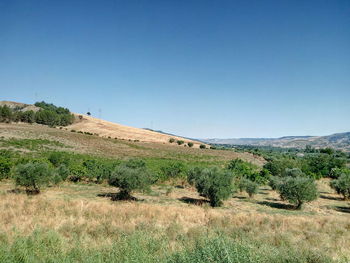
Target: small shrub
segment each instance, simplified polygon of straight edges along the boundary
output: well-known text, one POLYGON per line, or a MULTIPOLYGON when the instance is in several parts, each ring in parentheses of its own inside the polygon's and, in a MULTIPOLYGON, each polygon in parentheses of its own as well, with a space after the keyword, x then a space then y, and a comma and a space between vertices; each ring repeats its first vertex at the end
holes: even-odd
POLYGON ((258 186, 259 186, 257 183, 250 180, 247 180, 245 187, 245 189, 251 199, 256 193, 257 195, 258 190, 258 186))
POLYGON ((193 147, 194 144, 191 142, 189 142, 187 143, 188 147, 193 147))
POLYGON ((206 145, 202 144, 200 144, 199 148, 200 146, 200 149, 206 149, 206 145))
POLYGON ((68 178, 70 181, 74 182, 78 182, 83 180, 87 175, 87 171, 85 167, 82 164, 78 163, 71 163, 69 166, 69 170, 70 174, 68 178))
POLYGON ((330 182, 330 185, 337 193, 342 195, 345 201, 350 199, 350 174, 346 174, 344 173, 337 179, 335 179, 330 182))
POLYGON ((70 173, 68 167, 64 164, 62 164, 56 168, 56 171, 58 175, 61 179, 63 181, 65 181, 68 177, 70 173))
POLYGON ((340 177, 340 176, 344 174, 349 174, 350 176, 350 169, 346 168, 334 168, 332 169, 331 170, 331 171, 329 175, 330 178, 336 179, 340 177))
POLYGON ((309 202, 314 200, 318 198, 318 193, 316 185, 314 180, 309 178, 303 177, 286 177, 280 184, 277 189, 280 194, 282 199, 290 202, 291 203, 296 205, 296 209, 300 209, 305 202, 309 202))
POLYGON ((177 140, 177 144, 180 145, 184 144, 184 141, 182 140, 177 140))
POLYGON ((185 168, 184 164, 180 162, 172 162, 165 166, 161 167, 161 170, 163 174, 166 178, 175 178, 180 176, 183 171, 184 173, 185 168))
POLYGON ((282 175, 282 176, 287 177, 296 177, 305 176, 305 174, 300 170, 302 169, 296 168, 286 168, 282 175))
POLYGON ((202 168, 198 167, 190 167, 192 168, 188 169, 187 174, 187 180, 190 185, 195 185, 196 180, 200 178, 202 170, 202 168))
POLYGON ((1 150, 0 153, 0 180, 9 178, 11 170, 11 169, 14 165, 13 159, 14 155, 13 153, 7 150, 1 150))
POLYGON ((93 181, 97 183, 102 183, 102 181, 109 178, 114 170, 117 164, 116 162, 100 161, 101 160, 89 159, 85 161, 84 160, 83 165, 86 169, 87 173, 87 178, 91 181, 93 181))
POLYGON ((271 176, 269 179, 269 184, 268 182, 269 186, 273 189, 271 190, 277 190, 280 184, 282 179, 280 178, 282 177, 275 176, 271 176))
POLYGON ((40 194, 40 188, 47 185, 51 182, 54 175, 52 170, 47 163, 43 162, 30 162, 26 164, 21 164, 17 165, 14 174, 14 179, 17 186, 24 186, 28 194, 40 194))
POLYGON ((64 152, 53 152, 51 153, 50 153, 47 159, 54 165, 52 166, 58 167, 62 164, 66 166, 69 166, 70 160, 70 155, 68 153, 64 152))
POLYGON ((175 141, 175 139, 174 138, 170 138, 169 141, 169 143, 174 143, 175 141))
POLYGON ((119 187, 120 191, 117 198, 124 199, 132 199, 131 195, 132 191, 137 190, 145 190, 149 187, 152 182, 152 178, 146 167, 145 163, 141 160, 133 159, 124 163, 117 167, 110 177, 108 181, 109 184, 116 187, 119 187))
POLYGON ((241 178, 241 180, 240 178, 237 185, 240 192, 242 192, 246 190, 246 187, 247 183, 249 180, 245 178, 241 178))

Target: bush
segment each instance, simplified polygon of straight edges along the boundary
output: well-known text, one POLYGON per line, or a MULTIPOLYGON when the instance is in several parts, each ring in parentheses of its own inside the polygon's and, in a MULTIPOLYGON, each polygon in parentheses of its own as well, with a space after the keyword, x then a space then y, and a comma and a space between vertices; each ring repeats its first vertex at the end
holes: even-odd
POLYGON ((296 160, 285 157, 281 158, 276 158, 271 160, 267 163, 264 166, 264 168, 268 170, 273 176, 282 176, 286 169, 286 168, 290 168, 299 167, 299 165, 296 160))
POLYGON ((254 196, 256 193, 257 195, 258 190, 258 186, 259 186, 257 183, 250 180, 247 180, 246 182, 245 189, 248 194, 250 198, 254 196))
POLYGON ((194 144, 192 142, 188 142, 187 144, 189 147, 193 147, 194 144))
POLYGON ((26 111, 21 113, 20 118, 20 119, 22 122, 33 123, 35 122, 35 112, 31 110, 30 111, 26 111))
POLYGON ((13 152, 8 150, 0 150, 0 180, 9 178, 11 170, 14 164, 13 160, 14 156, 15 156, 13 152))
POLYGON ((184 172, 185 168, 184 164, 180 162, 173 162, 163 167, 161 167, 161 170, 163 174, 166 178, 174 178, 178 177, 184 172))
POLYGON ((200 149, 206 149, 206 145, 202 144, 200 144, 199 148, 200 146, 200 149))
POLYGON ((69 166, 70 160, 71 159, 70 154, 69 154, 65 152, 51 152, 48 157, 47 159, 54 165, 52 166, 58 167, 63 164, 63 165, 68 166, 69 166))
POLYGON ((169 141, 169 143, 171 143, 175 142, 175 139, 174 138, 170 138, 169 141))
POLYGON ((9 177, 11 169, 13 165, 13 164, 10 160, 3 158, 0 157, 0 180, 5 179, 7 179, 9 177))
POLYGON ((199 175, 195 176, 196 178, 190 181, 190 183, 194 181, 195 186, 197 190, 202 196, 207 197, 210 201, 210 205, 213 207, 221 206, 223 200, 229 198, 233 191, 232 176, 228 171, 222 170, 216 167, 212 167, 214 168, 209 168, 203 169, 199 175))
POLYGON ((287 177, 280 183, 277 189, 281 196, 282 200, 287 200, 291 203, 296 205, 296 209, 300 209, 305 202, 309 202, 314 200, 318 198, 318 193, 316 185, 314 180, 309 178, 303 177, 287 177))
POLYGON ((248 179, 244 178, 240 178, 237 185, 240 192, 243 192, 246 188, 246 186, 248 179))
POLYGON ((83 165, 87 171, 87 179, 88 177, 90 181, 95 181, 96 183, 100 183, 104 180, 109 178, 117 165, 117 163, 116 162, 112 162, 97 160, 93 159, 89 159, 85 161, 84 160, 83 165))
POLYGON ((201 176, 202 168, 198 167, 191 167, 187 172, 187 180, 190 185, 195 185, 196 180, 201 176))
POLYGON ((274 190, 277 190, 279 186, 282 181, 282 178, 277 176, 271 176, 269 179, 269 183, 268 183, 270 187, 274 190))
POLYGON ((57 175, 61 178, 62 181, 65 181, 68 177, 70 173, 70 172, 68 168, 65 164, 61 164, 60 166, 56 168, 57 175))
POLYGON ((345 201, 350 199, 350 174, 343 173, 338 179, 335 179, 330 182, 330 186, 339 194, 343 195, 345 201))
POLYGON ((73 182, 77 182, 82 181, 85 177, 86 179, 87 174, 87 170, 86 169, 82 164, 78 163, 70 163, 69 167, 69 171, 70 175, 69 175, 68 179, 73 182))
POLYGON ((350 176, 350 169, 346 168, 332 168, 329 177, 335 179, 339 178, 340 176, 344 174, 349 174, 350 176))
POLYGON ((51 182, 54 175, 53 171, 46 162, 30 162, 26 164, 21 164, 17 165, 14 174, 14 179, 17 186, 21 186, 25 187, 27 194, 36 194, 40 193, 40 188, 47 185, 51 182))
POLYGON ((305 174, 300 170, 302 169, 296 168, 286 168, 282 175, 282 176, 287 177, 296 177, 305 176, 305 174))
POLYGON ((152 178, 146 167, 145 163, 141 160, 132 159, 127 162, 123 163, 119 166, 116 169, 109 178, 108 183, 113 186, 119 187, 120 191, 117 198, 124 199, 132 199, 131 195, 132 191, 137 190, 145 190, 149 187, 152 182, 152 178))
POLYGON ((269 171, 265 169, 259 172, 257 167, 251 164, 240 159, 234 159, 229 162, 226 168, 231 171, 234 175, 236 177, 240 179, 245 178, 255 182, 260 183, 262 184, 267 182, 270 175, 269 171))
POLYGON ((184 141, 182 140, 177 140, 177 144, 180 145, 184 144, 184 141))
POLYGON ((271 172, 270 174, 269 170, 263 168, 259 173, 255 179, 254 181, 260 184, 266 184, 268 183, 271 176, 271 172))

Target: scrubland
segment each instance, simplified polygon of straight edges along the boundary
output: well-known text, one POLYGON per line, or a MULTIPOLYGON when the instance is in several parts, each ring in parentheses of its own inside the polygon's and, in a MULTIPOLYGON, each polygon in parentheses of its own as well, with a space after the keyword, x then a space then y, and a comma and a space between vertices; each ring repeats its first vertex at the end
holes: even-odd
MULTIPOLYGON (((237 191, 218 208, 211 208, 207 199, 199 195, 194 187, 188 184, 185 178, 179 177, 158 181, 145 191, 134 191, 135 201, 116 201, 112 198, 119 190, 107 184, 105 180, 99 183, 87 180, 82 180, 76 183, 66 181, 44 188, 39 195, 27 195, 23 189, 16 187, 10 178, 0 181, 0 262, 242 262, 350 262, 350 209, 349 202, 344 200, 329 187, 330 178, 323 178, 317 181, 317 187, 320 194, 318 199, 304 205, 303 210, 296 210, 267 185, 260 185, 257 194, 250 198, 247 193, 237 191)), ((74 155, 79 162, 92 156, 98 160, 123 160, 132 157, 138 157, 144 159, 149 169, 155 172, 162 171, 161 167, 176 160, 187 165, 212 166, 224 167, 229 160, 239 158, 261 168, 266 161, 262 158, 251 153, 242 153, 229 150, 194 149, 189 147, 137 142, 110 138, 104 138, 36 125, 22 124, 0 124, 1 131, 0 148, 11 150, 19 156, 26 156, 32 158, 42 158, 46 152, 61 151, 74 155)))

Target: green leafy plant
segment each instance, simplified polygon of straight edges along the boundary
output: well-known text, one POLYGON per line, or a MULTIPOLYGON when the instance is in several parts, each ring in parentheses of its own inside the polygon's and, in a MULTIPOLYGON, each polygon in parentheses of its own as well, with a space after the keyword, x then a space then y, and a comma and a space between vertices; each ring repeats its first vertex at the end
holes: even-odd
POLYGON ((117 199, 132 199, 131 192, 137 190, 145 190, 149 187, 152 182, 152 177, 146 167, 145 163, 141 160, 133 159, 119 165, 109 178, 108 183, 113 186, 118 187, 120 191, 118 194, 117 199))
POLYGON ((259 186, 257 183, 250 180, 247 180, 245 186, 245 190, 248 194, 251 199, 255 194, 257 194, 259 186))
POLYGON ((302 205, 306 202, 310 202, 318 198, 318 193, 316 185, 314 180, 310 178, 302 177, 287 177, 282 180, 277 189, 280 194, 282 199, 288 201, 296 206, 296 209, 301 209, 302 205))
POLYGON ((15 185, 25 187, 27 194, 40 194, 40 188, 47 185, 52 181, 54 174, 52 169, 47 163, 43 162, 30 162, 26 164, 21 164, 17 165, 14 171, 14 175, 15 185))
POLYGON ((335 179, 330 182, 330 185, 337 193, 342 195, 345 201, 350 199, 350 174, 344 173, 337 179, 335 179))
POLYGON ((161 170, 163 174, 166 178, 175 178, 180 176, 185 170, 185 165, 181 162, 171 162, 165 166, 161 167, 161 170))
POLYGON ((177 144, 180 145, 184 144, 184 141, 182 140, 177 140, 177 144))
POLYGON ((190 183, 194 183, 197 190, 201 195, 208 198, 212 207, 221 206, 224 200, 230 197, 233 192, 232 174, 227 171, 220 169, 216 167, 208 168, 203 169, 200 173, 196 174, 195 176, 188 179, 190 183))

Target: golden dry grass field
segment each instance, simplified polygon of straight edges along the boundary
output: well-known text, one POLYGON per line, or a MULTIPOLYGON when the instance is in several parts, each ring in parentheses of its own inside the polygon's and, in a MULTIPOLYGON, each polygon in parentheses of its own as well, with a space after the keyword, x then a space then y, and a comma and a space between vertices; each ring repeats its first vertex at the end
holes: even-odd
POLYGON ((0 184, 1 199, 0 204, 0 232, 10 240, 15 239, 17 235, 31 235, 38 229, 45 231, 53 230, 63 237, 68 244, 74 245, 77 238, 81 241, 81 245, 89 247, 100 247, 110 245, 124 235, 129 235, 138 231, 146 231, 151 235, 157 235, 161 233, 167 237, 167 248, 175 251, 182 246, 178 242, 178 238, 195 239, 201 235, 219 231, 229 236, 238 235, 253 241, 273 247, 282 248, 286 246, 296 250, 308 249, 316 253, 321 252, 340 262, 350 258, 350 206, 340 199, 328 186, 327 181, 319 181, 319 188, 322 196, 318 200, 306 205, 302 211, 291 210, 288 204, 280 200, 277 194, 268 187, 261 187, 258 194, 253 198, 249 198, 245 193, 238 193, 224 203, 224 207, 213 209, 190 187, 180 188, 173 184, 154 186, 150 193, 136 193, 137 201, 112 201, 110 196, 118 190, 106 185, 94 185, 65 183, 58 187, 52 187, 45 190, 39 196, 28 196, 23 193, 13 193, 14 186, 9 180, 0 184))

